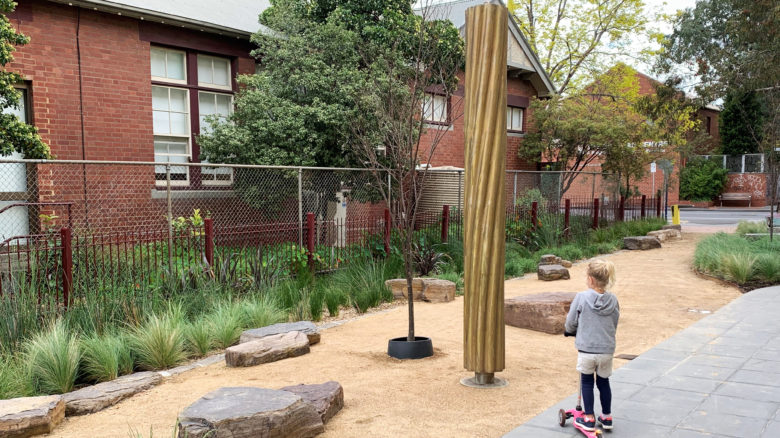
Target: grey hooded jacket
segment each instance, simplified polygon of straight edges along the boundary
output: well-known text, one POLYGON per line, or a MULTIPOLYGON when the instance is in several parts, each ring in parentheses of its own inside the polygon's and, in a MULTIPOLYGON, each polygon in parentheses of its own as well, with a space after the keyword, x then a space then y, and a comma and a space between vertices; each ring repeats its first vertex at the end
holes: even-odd
POLYGON ((619 318, 619 304, 616 296, 609 292, 601 294, 591 288, 576 295, 571 305, 565 324, 565 331, 576 335, 575 345, 578 351, 597 354, 614 353, 616 344, 615 336, 619 318))

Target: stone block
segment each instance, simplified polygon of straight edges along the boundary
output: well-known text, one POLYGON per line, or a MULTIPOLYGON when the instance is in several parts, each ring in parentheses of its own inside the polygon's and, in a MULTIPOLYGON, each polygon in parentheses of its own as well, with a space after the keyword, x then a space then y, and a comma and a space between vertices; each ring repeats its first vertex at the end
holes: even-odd
POLYGON ((661 242, 667 241, 666 240, 668 235, 665 230, 658 230, 654 231, 647 232, 647 236, 655 237, 661 242))
POLYGON ((289 323, 280 323, 260 328, 252 329, 244 331, 240 337, 239 343, 243 343, 257 340, 267 336, 287 333, 295 331, 301 332, 307 335, 309 341, 309 345, 313 345, 319 342, 321 337, 319 330, 315 324, 309 321, 300 321, 289 323))
POLYGON ((539 280, 547 281, 551 281, 563 279, 570 279, 569 270, 560 265, 554 264, 552 265, 542 265, 538 266, 537 275, 539 280))
POLYGON ((301 332, 294 331, 280 334, 267 336, 257 340, 239 344, 228 348, 225 355, 225 359, 228 367, 247 367, 272 362, 291 357, 294 357, 309 353, 310 350, 307 336, 301 332))
MULTIPOLYGON (((406 279, 390 279, 385 282, 386 287, 392 291, 394 298, 407 298, 408 288, 406 279)), ((412 282, 413 296, 415 300, 421 300, 425 286, 422 278, 414 278, 412 282)))
POLYGON ((237 438, 266 438, 277 437, 306 438, 316 436, 324 431, 324 425, 314 405, 305 401, 299 396, 290 392, 260 388, 244 387, 227 387, 210 392, 184 410, 178 417, 179 423, 178 434, 179 438, 220 438, 224 437, 237 438))
POLYGON ((82 415, 97 412, 113 405, 128 397, 153 387, 162 382, 162 376, 156 372, 140 372, 120 377, 114 380, 87 387, 65 394, 63 398, 66 404, 66 416, 72 416, 82 415))
POLYGON ((338 382, 330 381, 322 384, 298 385, 284 387, 279 390, 290 392, 300 396, 305 401, 313 405, 319 414, 323 423, 326 423, 343 408, 344 403, 342 386, 338 382))
POLYGON ((556 256, 552 254, 547 254, 541 256, 539 265, 552 265, 561 264, 561 258, 556 256))
POLYGON ((553 334, 562 334, 564 330, 565 319, 576 292, 549 292, 506 299, 504 305, 504 312, 505 324, 512 326, 553 334))
POLYGON ((446 280, 433 278, 424 278, 424 288, 422 298, 425 301, 436 303, 448 302, 454 300, 456 292, 456 285, 454 282, 446 280))
POLYGON ((574 265, 573 264, 571 261, 565 260, 561 260, 560 265, 566 268, 570 268, 574 265))
POLYGON ((55 427, 64 419, 66 406, 65 402, 61 395, 28 397, 0 400, 0 437, 27 437, 52 432, 55 427))
POLYGON ((681 225, 677 224, 678 225, 670 224, 668 225, 666 225, 662 226, 662 230, 670 230, 668 229, 674 230, 681 231, 681 225))
POLYGON ((630 237, 623 237, 624 248, 631 250, 646 250, 658 248, 661 248, 661 243, 659 239, 655 237, 651 236, 634 236, 630 237))

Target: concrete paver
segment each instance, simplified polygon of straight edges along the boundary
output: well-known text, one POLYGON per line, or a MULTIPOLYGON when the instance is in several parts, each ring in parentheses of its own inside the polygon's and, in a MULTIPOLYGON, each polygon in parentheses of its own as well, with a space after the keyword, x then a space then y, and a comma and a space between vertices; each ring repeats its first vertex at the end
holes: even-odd
MULTIPOLYGON (((748 437, 780 437, 780 321, 775 311, 780 305, 780 285, 750 292, 651 349, 617 370, 612 376, 614 429, 609 437, 667 437, 686 438, 709 437, 735 438, 748 437)), ((581 437, 568 420, 565 428, 557 425, 557 409, 572 409, 576 403, 576 393, 508 433, 504 437, 581 437)), ((595 411, 599 412, 598 394, 595 411)))

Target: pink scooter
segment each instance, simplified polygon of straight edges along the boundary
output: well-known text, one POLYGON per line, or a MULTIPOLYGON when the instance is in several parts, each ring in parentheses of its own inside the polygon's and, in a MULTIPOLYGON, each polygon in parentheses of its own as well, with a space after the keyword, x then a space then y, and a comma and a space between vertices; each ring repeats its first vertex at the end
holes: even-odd
MULTIPOLYGON (((596 438, 602 436, 602 430, 597 428, 593 431, 589 431, 584 429, 576 423, 576 419, 584 416, 584 411, 581 404, 582 392, 582 385, 580 381, 578 396, 578 400, 575 409, 568 410, 560 409, 558 415, 559 425, 564 428, 566 424, 566 420, 573 417, 575 419, 573 422, 574 427, 589 438, 596 438)), ((572 337, 577 335, 566 332, 564 334, 565 337, 572 337)))
POLYGON ((602 430, 597 428, 593 431, 586 430, 576 423, 576 419, 585 416, 584 411, 581 405, 581 383, 578 395, 578 399, 576 407, 574 409, 568 410, 560 409, 558 415, 559 425, 563 428, 566 424, 566 420, 573 417, 575 419, 573 422, 573 426, 587 437, 590 438, 602 437, 602 430))

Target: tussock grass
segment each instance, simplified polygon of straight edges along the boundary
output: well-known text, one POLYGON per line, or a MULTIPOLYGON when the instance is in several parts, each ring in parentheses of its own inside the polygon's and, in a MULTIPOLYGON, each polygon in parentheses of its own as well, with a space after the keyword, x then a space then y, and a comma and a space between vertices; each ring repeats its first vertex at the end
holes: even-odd
POLYGON ((170 314, 153 315, 142 325, 134 329, 129 339, 139 367, 146 370, 159 370, 169 368, 177 365, 187 358, 184 347, 184 331, 180 321, 170 314))
POLYGON ((132 358, 125 340, 115 335, 106 335, 100 336, 94 334, 81 339, 82 361, 82 371, 88 380, 96 382, 103 382, 116 379, 120 375, 132 371, 132 358), (127 370, 127 365, 128 357, 130 362, 130 371, 127 370))
POLYGON ((243 319, 243 309, 238 303, 221 303, 216 309, 214 313, 209 316, 209 323, 213 341, 215 346, 222 349, 227 348, 237 343, 244 328, 243 319))
POLYGON ((188 324, 185 328, 185 346, 187 351, 194 357, 203 357, 212 349, 213 341, 209 323, 204 319, 199 319, 188 324))
POLYGON ((753 282, 759 282, 774 284, 780 283, 780 240, 770 241, 768 237, 751 240, 746 239, 739 235, 733 235, 722 233, 718 233, 702 240, 698 245, 694 255, 694 267, 700 271, 742 285, 753 282))
POLYGON ((59 394, 68 392, 73 389, 78 374, 81 355, 78 341, 75 335, 69 333, 62 321, 57 321, 48 330, 38 333, 25 344, 25 359, 35 392, 45 394, 59 394))
POLYGON ((288 315, 281 309, 277 305, 266 293, 259 297, 248 298, 242 302, 243 317, 246 326, 250 328, 258 328, 286 321, 288 315))

